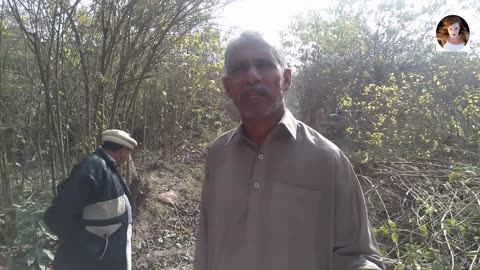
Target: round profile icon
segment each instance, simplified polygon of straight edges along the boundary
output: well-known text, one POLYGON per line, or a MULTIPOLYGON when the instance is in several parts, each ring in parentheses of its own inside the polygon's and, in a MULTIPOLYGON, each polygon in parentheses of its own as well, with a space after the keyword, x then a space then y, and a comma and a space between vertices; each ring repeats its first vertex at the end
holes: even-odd
POLYGON ((467 45, 469 40, 470 32, 469 27, 466 21, 462 17, 455 15, 450 15, 445 17, 438 23, 436 33, 438 42, 442 48, 448 51, 460 51, 464 49, 467 45))

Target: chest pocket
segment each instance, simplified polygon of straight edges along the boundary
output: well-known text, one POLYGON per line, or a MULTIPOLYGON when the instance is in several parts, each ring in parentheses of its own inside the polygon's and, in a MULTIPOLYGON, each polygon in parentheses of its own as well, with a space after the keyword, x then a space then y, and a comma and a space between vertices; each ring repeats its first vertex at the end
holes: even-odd
MULTIPOLYGON (((285 226, 285 233, 290 233, 296 231, 304 231, 307 229, 314 229, 318 221, 322 211, 322 192, 318 190, 314 190, 303 187, 281 183, 274 183, 272 186, 271 197, 268 211, 271 215, 274 226, 285 226)), ((324 204, 323 207, 327 207, 324 204)))
POLYGON ((271 196, 268 205, 267 213, 269 225, 269 229, 265 233, 267 238, 265 242, 267 246, 266 250, 271 253, 268 257, 277 258, 274 260, 267 260, 266 264, 275 267, 271 269, 295 269, 301 264, 303 269, 309 270, 318 269, 316 259, 319 255, 317 254, 319 241, 328 241, 325 237, 329 230, 328 212, 329 206, 325 205, 324 200, 325 196, 321 190, 309 189, 305 187, 281 183, 272 183, 271 196))
POLYGON ((276 200, 283 201, 290 201, 290 200, 307 203, 308 202, 313 203, 316 201, 318 202, 322 197, 321 191, 307 188, 308 187, 304 187, 283 183, 274 183, 272 186, 272 198, 276 200))

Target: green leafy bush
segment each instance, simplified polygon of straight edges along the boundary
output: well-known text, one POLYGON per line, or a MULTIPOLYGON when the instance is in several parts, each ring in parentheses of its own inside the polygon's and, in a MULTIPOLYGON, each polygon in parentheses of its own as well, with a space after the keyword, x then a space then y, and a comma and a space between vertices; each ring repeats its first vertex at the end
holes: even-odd
POLYGON ((9 222, 13 222, 15 229, 15 233, 12 237, 12 241, 6 242, 7 245, 0 248, 2 253, 6 254, 10 257, 14 259, 15 264, 21 269, 45 269, 53 261, 54 257, 52 251, 54 242, 57 238, 48 231, 42 220, 43 213, 47 206, 44 202, 40 201, 41 197, 37 197, 32 194, 20 205, 14 204, 12 209, 9 209, 10 216, 15 218, 9 222))

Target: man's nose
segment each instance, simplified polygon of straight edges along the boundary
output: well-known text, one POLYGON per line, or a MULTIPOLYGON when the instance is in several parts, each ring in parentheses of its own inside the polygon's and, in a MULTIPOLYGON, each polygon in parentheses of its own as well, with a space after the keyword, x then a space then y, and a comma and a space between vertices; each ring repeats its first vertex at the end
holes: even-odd
POLYGON ((251 84, 257 83, 257 82, 261 80, 261 76, 258 70, 255 66, 254 67, 253 65, 249 67, 247 74, 247 81, 251 84))

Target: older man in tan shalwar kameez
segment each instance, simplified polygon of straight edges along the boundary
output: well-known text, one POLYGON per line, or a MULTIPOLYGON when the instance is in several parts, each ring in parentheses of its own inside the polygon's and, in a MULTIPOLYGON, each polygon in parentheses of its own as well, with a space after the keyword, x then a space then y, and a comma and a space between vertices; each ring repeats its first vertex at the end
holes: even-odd
POLYGON ((285 58, 280 46, 256 32, 245 32, 229 43, 225 55, 225 75, 223 81, 226 94, 235 103, 243 122, 237 128, 222 135, 213 142, 208 149, 205 180, 202 193, 201 213, 194 266, 194 270, 325 270, 384 269, 375 239, 369 225, 363 193, 349 161, 335 145, 307 125, 299 121, 285 108, 283 94, 291 85, 292 71, 285 67, 285 58))

